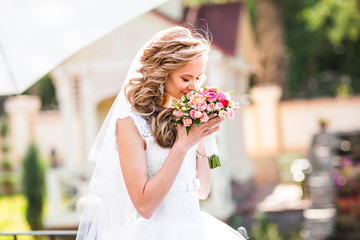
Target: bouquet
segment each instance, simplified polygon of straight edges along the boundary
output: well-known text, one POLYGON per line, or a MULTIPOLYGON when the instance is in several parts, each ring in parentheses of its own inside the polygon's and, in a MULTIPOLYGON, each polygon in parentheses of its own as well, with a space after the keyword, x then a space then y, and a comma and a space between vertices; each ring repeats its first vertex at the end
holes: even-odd
MULTIPOLYGON (((230 97, 231 92, 228 93, 221 91, 217 88, 205 88, 191 91, 184 95, 177 104, 173 106, 174 108, 173 117, 174 123, 184 125, 188 134, 193 124, 195 124, 199 127, 200 123, 208 122, 210 119, 209 115, 218 116, 223 119, 233 119, 235 115, 235 110, 239 107, 238 103, 233 102, 230 97)), ((205 143, 205 147, 208 158, 209 165, 211 169, 215 168, 221 165, 217 151, 217 148, 214 134, 211 134, 204 139, 205 143)))

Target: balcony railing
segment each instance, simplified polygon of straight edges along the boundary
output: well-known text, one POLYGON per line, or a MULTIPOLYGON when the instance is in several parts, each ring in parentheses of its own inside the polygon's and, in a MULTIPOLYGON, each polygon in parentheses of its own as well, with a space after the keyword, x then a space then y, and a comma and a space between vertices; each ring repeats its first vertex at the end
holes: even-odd
POLYGON ((48 231, 38 231, 18 232, 0 232, 0 240, 1 240, 1 236, 12 236, 14 240, 18 240, 18 237, 21 236, 48 236, 50 240, 56 240, 56 237, 72 236, 76 236, 77 232, 76 230, 57 230, 59 231, 54 230, 48 231))
MULTIPOLYGON (((56 236, 57 237, 63 236, 61 237, 68 236, 76 236, 77 232, 76 230, 60 230, 56 231, 53 230, 49 231, 38 231, 18 232, 0 232, 0 240, 1 240, 1 236, 12 236, 14 240, 18 240, 18 236, 48 236, 50 240, 56 240, 56 236)), ((245 239, 249 239, 246 229, 244 227, 240 227, 239 226, 238 231, 245 239)))

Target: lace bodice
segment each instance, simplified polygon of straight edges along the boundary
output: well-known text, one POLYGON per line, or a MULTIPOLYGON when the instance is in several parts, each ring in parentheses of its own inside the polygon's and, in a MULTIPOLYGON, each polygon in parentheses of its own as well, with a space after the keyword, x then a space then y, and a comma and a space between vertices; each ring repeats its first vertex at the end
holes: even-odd
MULTIPOLYGON (((156 211, 151 219, 157 221, 175 222, 178 221, 191 221, 196 219, 199 215, 198 186, 199 186, 198 179, 195 178, 196 174, 196 165, 195 146, 189 150, 180 169, 172 187, 167 195, 156 211)), ((148 172, 149 180, 159 171, 171 150, 162 148, 157 144, 153 135, 152 134, 150 126, 143 117, 135 113, 130 113, 129 115, 133 120, 140 134, 145 141, 147 146, 146 152, 148 172)))

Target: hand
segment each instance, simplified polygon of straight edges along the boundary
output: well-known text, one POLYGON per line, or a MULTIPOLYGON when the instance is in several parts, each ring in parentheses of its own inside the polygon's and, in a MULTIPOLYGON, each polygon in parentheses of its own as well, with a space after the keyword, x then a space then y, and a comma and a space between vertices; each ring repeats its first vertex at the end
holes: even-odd
POLYGON ((189 134, 187 134, 186 129, 186 127, 182 125, 178 125, 177 128, 177 137, 175 143, 176 144, 180 144, 180 146, 186 150, 186 151, 196 144, 203 138, 220 129, 220 125, 223 120, 219 117, 215 117, 213 116, 208 122, 202 123, 199 126, 199 127, 194 124, 191 127, 189 134))

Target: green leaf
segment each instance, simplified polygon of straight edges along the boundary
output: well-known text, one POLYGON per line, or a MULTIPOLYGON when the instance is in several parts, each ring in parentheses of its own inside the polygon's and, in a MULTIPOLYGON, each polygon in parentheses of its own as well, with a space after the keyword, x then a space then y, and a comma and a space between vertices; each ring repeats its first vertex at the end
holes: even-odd
POLYGON ((186 130, 187 134, 188 135, 191 128, 189 125, 187 128, 186 126, 186 130))
POLYGON ((195 118, 194 122, 198 128, 200 125, 200 118, 196 119, 195 118))
POLYGON ((173 123, 177 124, 182 124, 184 123, 180 120, 178 120, 173 123))

